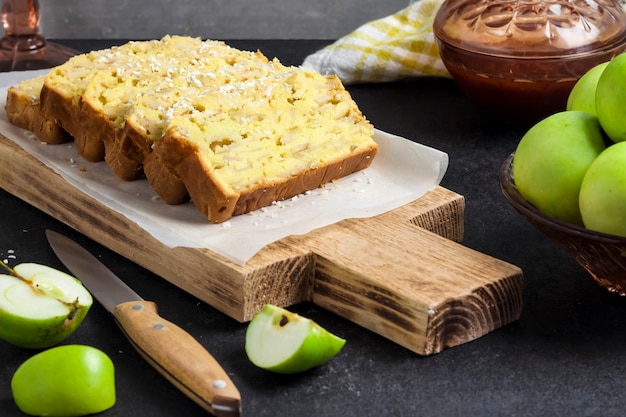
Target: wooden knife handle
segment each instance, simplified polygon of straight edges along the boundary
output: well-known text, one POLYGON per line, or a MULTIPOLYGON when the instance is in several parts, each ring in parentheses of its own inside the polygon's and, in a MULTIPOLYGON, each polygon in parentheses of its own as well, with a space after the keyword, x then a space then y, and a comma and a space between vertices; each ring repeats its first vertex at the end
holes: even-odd
POLYGON ((113 314, 118 324, 134 347, 152 366, 186 395, 203 408, 217 416, 239 416, 241 412, 241 403, 239 391, 213 356, 193 337, 181 328, 159 316, 156 304, 148 301, 133 301, 120 304, 115 308, 113 314))

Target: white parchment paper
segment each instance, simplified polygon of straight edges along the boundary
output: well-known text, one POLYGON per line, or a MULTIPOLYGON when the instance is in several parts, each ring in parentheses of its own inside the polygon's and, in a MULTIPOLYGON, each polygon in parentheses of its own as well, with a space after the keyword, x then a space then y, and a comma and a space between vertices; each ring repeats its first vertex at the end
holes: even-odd
MULTIPOLYGON (((174 206, 167 205, 154 193, 145 179, 129 182, 118 179, 109 169, 105 162, 91 163, 80 157, 72 144, 48 145, 42 143, 32 134, 9 124, 3 110, 0 117, 0 130, 3 134, 64 178, 71 185, 136 223, 168 247, 203 247, 220 254, 239 264, 243 264, 264 246, 289 235, 304 234, 314 229, 348 218, 370 217, 386 212, 415 200, 439 184, 447 169, 449 156, 441 151, 377 130, 374 137, 380 147, 379 153, 369 168, 307 193, 248 214, 237 216, 223 224, 209 224, 205 216, 199 213, 191 203, 174 206)), ((34 77, 46 71, 29 71, 0 74, 0 106, 4 109, 7 88, 23 79, 34 77)))

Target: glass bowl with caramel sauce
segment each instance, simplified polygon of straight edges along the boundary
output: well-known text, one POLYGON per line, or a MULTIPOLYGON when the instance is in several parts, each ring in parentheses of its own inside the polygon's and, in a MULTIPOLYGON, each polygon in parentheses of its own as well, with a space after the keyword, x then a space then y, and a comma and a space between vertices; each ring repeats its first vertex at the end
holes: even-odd
POLYGON ((446 0, 437 12, 433 24, 433 30, 441 58, 451 76, 468 98, 493 112, 514 119, 536 121, 548 115, 565 109, 568 95, 576 81, 595 65, 608 61, 626 49, 626 14, 617 0, 446 0))

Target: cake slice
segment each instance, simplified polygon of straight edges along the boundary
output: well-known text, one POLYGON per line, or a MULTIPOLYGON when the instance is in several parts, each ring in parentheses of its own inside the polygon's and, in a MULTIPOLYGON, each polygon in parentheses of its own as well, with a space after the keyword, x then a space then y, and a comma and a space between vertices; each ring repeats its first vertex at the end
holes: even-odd
POLYGON ((40 104, 39 95, 45 79, 45 75, 23 81, 16 85, 8 88, 5 109, 8 121, 17 126, 34 133, 37 138, 43 142, 50 144, 58 144, 67 142, 72 140, 71 136, 52 119, 45 116, 41 111, 40 104))
MULTIPOLYGON (((150 159, 158 161, 160 166, 173 171, 180 177, 197 209, 206 215, 210 222, 219 223, 241 214, 269 205, 273 202, 292 197, 369 166, 379 149, 373 138, 373 126, 367 121, 337 77, 328 77, 299 68, 291 68, 287 71, 272 73, 266 76, 234 84, 227 84, 215 91, 204 94, 186 96, 175 105, 169 115, 163 137, 154 143, 150 159)), ((154 189, 159 190, 158 179, 149 178, 154 189)))
POLYGON ((269 61, 259 53, 241 53, 231 53, 232 56, 215 71, 203 72, 195 72, 193 80, 183 79, 175 79, 168 85, 157 85, 138 96, 126 118, 125 124, 117 143, 127 151, 118 153, 128 170, 137 169, 142 166, 145 174, 159 196, 168 204, 179 204, 188 200, 188 194, 185 186, 176 172, 167 165, 162 164, 159 156, 152 156, 151 153, 154 142, 160 140, 164 132, 168 118, 174 107, 184 97, 202 94, 206 95, 230 85, 261 78, 270 74, 289 70, 276 59, 269 61))
POLYGON ((160 138, 163 131, 162 125, 170 108, 183 96, 212 90, 233 80, 244 80, 263 72, 262 68, 268 65, 268 59, 259 52, 249 52, 232 48, 221 42, 205 41, 196 45, 178 46, 178 51, 172 54, 154 57, 154 63, 160 63, 147 74, 140 71, 118 81, 114 80, 106 84, 107 88, 96 88, 91 91, 89 86, 83 97, 83 107, 89 108, 90 118, 110 119, 110 135, 105 140, 105 158, 109 166, 122 179, 134 179, 141 175, 144 159, 150 151, 152 142, 160 138), (115 94, 113 90, 120 90, 119 94, 115 94))
POLYGON ((203 41, 198 38, 176 36, 163 38, 149 56, 125 61, 123 65, 99 72, 89 81, 82 95, 80 103, 81 123, 90 129, 83 133, 87 141, 104 142, 105 159, 115 174, 125 180, 133 180, 141 175, 141 165, 128 168, 125 162, 126 156, 134 157, 133 149, 120 142, 118 134, 125 124, 127 112, 133 105, 138 96, 142 95, 143 91, 157 84, 171 85, 176 80, 187 78, 197 79, 195 74, 204 71, 214 71, 226 62, 218 56, 229 48, 223 42, 215 41, 203 41))
POLYGON ((104 146, 102 142, 88 140, 89 136, 99 134, 89 126, 84 126, 81 120, 80 103, 82 95, 91 79, 100 71, 121 66, 128 62, 147 57, 162 41, 152 40, 150 41, 130 42, 123 45, 79 55, 71 58, 65 63, 51 69, 44 81, 40 94, 40 104, 42 113, 48 118, 55 121, 74 138, 76 148, 80 155, 90 161, 101 161, 104 157, 104 146))

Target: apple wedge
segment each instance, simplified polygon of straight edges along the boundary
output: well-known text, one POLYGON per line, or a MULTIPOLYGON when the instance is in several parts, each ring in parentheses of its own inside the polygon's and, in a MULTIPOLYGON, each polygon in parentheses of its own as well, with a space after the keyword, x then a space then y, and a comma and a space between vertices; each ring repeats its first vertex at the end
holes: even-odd
POLYGON ((313 321, 274 305, 268 304, 254 316, 248 326, 246 334, 245 349, 249 359, 253 364, 263 369, 277 373, 288 374, 302 372, 325 363, 336 355, 345 344, 345 340, 329 332, 313 321))
POLYGON ((55 345, 73 333, 83 320, 93 303, 92 296, 79 280, 63 272, 44 265, 33 263, 19 264, 12 269, 0 262, 9 273, 0 275, 0 339, 21 347, 40 349, 55 345))

